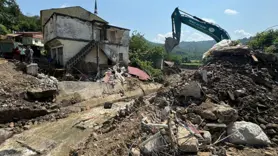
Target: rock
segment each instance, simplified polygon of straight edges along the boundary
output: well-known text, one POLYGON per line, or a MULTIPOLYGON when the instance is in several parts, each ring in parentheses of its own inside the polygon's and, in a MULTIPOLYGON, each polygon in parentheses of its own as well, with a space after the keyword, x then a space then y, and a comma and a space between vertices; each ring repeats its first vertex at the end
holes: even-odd
POLYGON ((2 144, 6 139, 10 138, 13 134, 13 132, 5 130, 6 129, 0 129, 0 144, 2 144))
POLYGON ((276 130, 278 128, 278 124, 268 123, 266 126, 267 129, 275 128, 276 130))
POLYGON ((223 123, 230 123, 236 121, 238 118, 238 114, 237 110, 234 109, 228 105, 224 104, 217 106, 214 111, 218 119, 218 122, 223 123))
POLYGON ((202 120, 202 118, 198 115, 194 113, 189 113, 188 116, 188 120, 192 122, 193 124, 197 124, 197 125, 201 124, 202 120))
POLYGON ((230 134, 229 140, 231 143, 238 144, 248 145, 265 146, 271 143, 268 137, 267 136, 259 126, 255 124, 250 122, 240 121, 241 122, 236 122, 230 125, 227 130, 229 136, 230 134))
POLYGON ((38 89, 32 89, 27 91, 27 95, 28 99, 32 100, 36 100, 49 99, 49 98, 53 99, 57 92, 57 89, 49 89, 43 90, 40 88, 36 88, 38 89))
POLYGON ((208 100, 207 101, 203 103, 199 106, 197 106, 197 110, 195 112, 200 115, 201 115, 202 118, 209 120, 218 120, 218 122, 223 123, 228 123, 226 124, 236 121, 238 117, 238 113, 237 110, 233 109, 233 108, 226 104, 223 104, 219 105, 215 104, 208 100))
POLYGON ((270 152, 266 151, 264 152, 264 156, 273 156, 275 155, 270 152))
POLYGON ((235 96, 234 95, 231 91, 227 91, 228 94, 231 100, 234 101, 235 100, 235 96))
POLYGON ((131 150, 132 156, 140 156, 140 150, 136 148, 132 148, 131 150))
POLYGON ((104 105, 104 109, 111 109, 113 104, 114 103, 109 102, 105 102, 104 105))
POLYGON ((185 128, 180 126, 179 128, 178 126, 178 131, 177 136, 178 140, 176 141, 178 141, 178 145, 179 149, 183 152, 193 153, 197 153, 199 149, 198 139, 193 135, 191 135, 189 131, 185 128))
POLYGON ((160 133, 156 133, 156 134, 147 139, 146 141, 141 144, 143 145, 140 145, 141 149, 142 152, 147 155, 152 154, 154 152, 156 152, 164 148, 163 146, 165 145, 164 142, 163 138, 162 138, 160 133))
POLYGON ((235 92, 235 96, 238 97, 242 97, 246 95, 246 89, 244 88, 242 89, 236 90, 235 92))
POLYGON ((204 143, 209 145, 210 143, 211 145, 212 138, 211 133, 208 131, 201 131, 201 133, 204 139, 204 143))
POLYGON ((38 64, 34 63, 30 63, 32 64, 27 65, 26 70, 28 75, 29 74, 35 76, 38 74, 38 64))
POLYGON ((201 98, 201 90, 200 86, 197 82, 193 81, 194 82, 190 82, 189 84, 182 86, 182 90, 181 88, 179 95, 181 96, 184 96, 185 98, 190 97, 201 98))
POLYGON ((208 82, 208 78, 207 77, 208 75, 207 70, 200 70, 199 73, 201 76, 203 81, 206 83, 208 82))

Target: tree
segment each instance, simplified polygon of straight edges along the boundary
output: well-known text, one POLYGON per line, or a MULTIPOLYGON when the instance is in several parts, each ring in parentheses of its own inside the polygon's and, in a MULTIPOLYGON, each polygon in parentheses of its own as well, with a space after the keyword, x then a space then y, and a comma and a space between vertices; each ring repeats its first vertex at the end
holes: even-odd
POLYGON ((0 35, 5 35, 9 33, 9 32, 5 26, 1 24, 0 25, 0 35))
POLYGON ((159 69, 155 69, 155 62, 159 59, 163 58, 163 57, 165 53, 164 48, 160 46, 155 46, 151 44, 146 40, 142 34, 135 31, 132 34, 132 36, 130 42, 130 57, 131 65, 136 66, 147 72, 147 73, 157 81, 161 81, 163 79, 163 75, 161 70, 159 69))
POLYGON ((278 39, 278 30, 269 30, 269 31, 258 33, 249 41, 248 45, 253 49, 258 49, 263 50, 268 53, 277 53, 278 39))

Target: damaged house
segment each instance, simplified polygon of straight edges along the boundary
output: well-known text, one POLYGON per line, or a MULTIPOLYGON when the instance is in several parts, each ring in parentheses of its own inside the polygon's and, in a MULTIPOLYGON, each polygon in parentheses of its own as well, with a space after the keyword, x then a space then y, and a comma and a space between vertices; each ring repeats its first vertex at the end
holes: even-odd
POLYGON ((76 7, 72 7, 55 9, 43 10, 41 12, 41 22, 42 22, 45 46, 50 54, 53 61, 55 61, 56 65, 69 69, 73 69, 77 68, 83 72, 88 73, 95 73, 100 66, 100 69, 104 69, 114 64, 119 63, 123 65, 127 65, 129 61, 129 57, 128 53, 129 49, 129 29, 122 28, 110 25, 109 23, 96 15, 78 6, 76 7))

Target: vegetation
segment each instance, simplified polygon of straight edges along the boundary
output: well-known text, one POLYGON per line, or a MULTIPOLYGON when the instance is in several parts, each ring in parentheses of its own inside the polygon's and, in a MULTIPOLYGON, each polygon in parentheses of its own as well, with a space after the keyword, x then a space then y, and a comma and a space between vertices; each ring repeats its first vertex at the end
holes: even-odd
POLYGON ((13 31, 39 31, 41 30, 40 17, 38 16, 27 16, 22 13, 18 5, 15 0, 0 0, 0 24, 1 22, 0 29, 0 34, 3 35, 4 35, 13 31))
POLYGON ((259 33, 255 34, 257 35, 253 37, 248 44, 252 49, 257 49, 265 51, 267 53, 278 53, 278 30, 270 30, 263 32, 259 33))
POLYGON ((156 46, 151 44, 145 39, 143 35, 135 31, 135 32, 132 33, 132 36, 130 42, 130 57, 131 65, 136 66, 147 72, 154 80, 158 81, 162 81, 163 77, 162 71, 160 69, 156 69, 154 64, 165 56, 165 52, 163 47, 161 46, 156 46))

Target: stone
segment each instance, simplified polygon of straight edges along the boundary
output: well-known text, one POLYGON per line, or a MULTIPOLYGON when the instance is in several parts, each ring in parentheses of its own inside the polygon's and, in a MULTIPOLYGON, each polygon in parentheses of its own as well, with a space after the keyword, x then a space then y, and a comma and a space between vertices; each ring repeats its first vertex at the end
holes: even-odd
POLYGON ((242 89, 236 90, 235 93, 236 98, 237 97, 241 97, 246 96, 246 89, 244 88, 242 89))
POLYGON ((159 136, 161 135, 160 133, 156 133, 156 134, 147 139, 146 141, 142 143, 144 145, 140 145, 141 149, 142 152, 147 155, 149 154, 153 154, 151 153, 156 152, 164 148, 163 146, 165 145, 164 142, 163 138, 159 136))
POLYGON ((208 82, 208 77, 207 79, 208 75, 207 70, 200 70, 199 73, 201 76, 203 81, 206 83, 208 82))
POLYGON ((234 95, 231 91, 227 91, 228 94, 231 100, 234 101, 235 100, 235 96, 234 95))
POLYGON ((199 82, 192 81, 194 82, 190 82, 189 84, 182 86, 182 90, 181 88, 179 95, 181 96, 184 96, 185 98, 190 97, 201 98, 201 89, 199 84, 197 83, 199 82))
POLYGON ((40 88, 36 88, 38 89, 31 89, 27 91, 27 95, 28 99, 35 100, 47 99, 51 98, 53 99, 57 92, 57 89, 49 89, 43 90, 40 88))
POLYGON ((114 103, 109 102, 105 102, 104 105, 104 109, 111 109, 113 104, 114 103))
POLYGON ((0 144, 2 144, 2 143, 13 135, 13 132, 12 131, 8 131, 4 129, 0 129, 0 144))
POLYGON ((203 143, 208 144, 208 145, 211 144, 212 138, 211 133, 208 131, 200 131, 200 133, 201 133, 204 140, 203 139, 203 143))
POLYGON ((140 156, 140 150, 136 148, 132 148, 131 150, 132 156, 140 156))
POLYGON ((37 76, 38 74, 38 64, 36 63, 32 63, 28 65, 27 64, 26 70, 27 74, 34 75, 32 76, 37 76))
POLYGON ((210 100, 206 100, 206 102, 204 102, 199 106, 198 106, 196 111, 195 112, 200 115, 201 115, 202 118, 209 120, 218 120, 219 123, 224 123, 228 124, 237 120, 238 118, 238 114, 237 110, 234 109, 228 105, 224 103, 225 104, 218 105, 214 103, 213 104, 210 100))
POLYGON ((215 113, 218 119, 218 122, 223 123, 230 123, 236 121, 238 118, 238 111, 229 106, 230 105, 224 104, 220 104, 222 105, 218 105, 215 109, 214 113, 215 113))
POLYGON ((267 129, 275 128, 276 130, 278 128, 278 124, 268 123, 266 126, 267 129))
POLYGON ((178 140, 178 145, 179 149, 183 152, 193 153, 197 153, 199 149, 199 146, 198 139, 187 130, 186 128, 179 126, 178 129, 177 138, 178 138, 177 142, 178 140))
POLYGON ((241 121, 231 124, 227 129, 227 131, 228 135, 232 135, 228 138, 231 143, 238 144, 246 145, 261 146, 265 146, 271 143, 268 137, 258 125, 250 122, 241 121))
POLYGON ((275 155, 270 152, 266 151, 264 152, 264 156, 273 156, 275 155))

